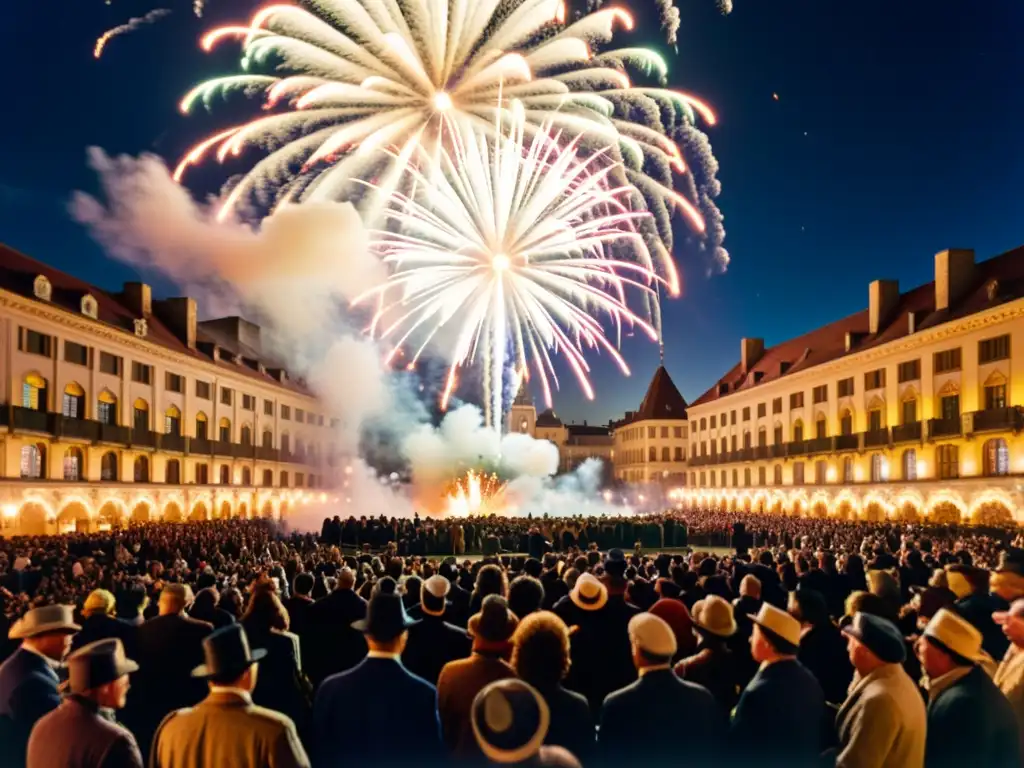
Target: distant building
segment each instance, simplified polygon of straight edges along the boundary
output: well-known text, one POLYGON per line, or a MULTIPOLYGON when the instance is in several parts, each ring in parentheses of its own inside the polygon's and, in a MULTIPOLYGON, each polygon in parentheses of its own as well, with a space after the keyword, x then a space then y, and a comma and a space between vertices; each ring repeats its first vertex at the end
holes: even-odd
POLYGON ((614 478, 620 482, 670 484, 678 486, 686 484, 687 450, 689 443, 688 433, 687 404, 662 364, 655 372, 639 410, 627 412, 622 420, 613 425, 614 460, 614 478))
POLYGON ((598 458, 604 462, 608 479, 612 476, 613 454, 613 441, 610 426, 587 425, 588 422, 564 424, 551 408, 538 414, 535 407, 523 385, 509 411, 508 430, 530 435, 535 438, 548 440, 559 448, 559 472, 570 472, 588 458, 598 458))

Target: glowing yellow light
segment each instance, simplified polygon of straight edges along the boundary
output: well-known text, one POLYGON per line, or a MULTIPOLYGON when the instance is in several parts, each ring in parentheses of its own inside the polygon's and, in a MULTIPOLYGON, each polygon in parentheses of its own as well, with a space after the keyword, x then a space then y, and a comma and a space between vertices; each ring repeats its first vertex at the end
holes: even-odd
POLYGON ((510 260, 508 256, 502 253, 499 253, 494 256, 492 260, 492 266, 495 271, 500 272, 505 271, 510 265, 510 260))
POLYGON ((918 479, 924 479, 927 475, 927 462, 923 459, 919 459, 916 463, 916 471, 918 479))
POLYGON ((827 470, 826 475, 827 482, 832 483, 836 482, 837 476, 837 472, 835 467, 830 466, 827 470))
POLYGON ((319 499, 321 503, 326 503, 327 499, 327 497, 326 493, 321 493, 319 499))
POLYGON ((443 91, 442 91, 435 94, 433 101, 434 107, 437 111, 446 111, 452 108, 453 104, 450 95, 443 91))
POLYGON ((18 510, 16 505, 9 503, 2 506, 2 513, 5 518, 12 518, 16 516, 18 510))

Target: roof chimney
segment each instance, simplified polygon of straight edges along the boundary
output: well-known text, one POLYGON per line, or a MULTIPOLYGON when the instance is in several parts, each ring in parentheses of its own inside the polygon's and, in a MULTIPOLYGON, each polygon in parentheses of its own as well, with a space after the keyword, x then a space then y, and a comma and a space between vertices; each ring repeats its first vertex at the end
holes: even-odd
POLYGON ((197 305, 194 299, 187 297, 178 297, 156 302, 156 313, 164 323, 189 349, 196 349, 197 313, 197 305))
POLYGON ((124 305, 128 308, 135 314, 141 317, 146 317, 150 315, 152 311, 152 293, 151 288, 148 284, 137 282, 129 282, 124 284, 121 296, 124 305))
POLYGON ((748 373, 753 366, 760 360, 764 353, 764 342, 763 338, 741 338, 741 360, 742 370, 744 374, 748 373))
POLYGON ((974 251, 970 249, 948 249, 935 254, 935 305, 937 311, 947 310, 971 288, 974 269, 974 251))
POLYGON ((869 333, 873 335, 881 332, 892 318, 898 305, 900 296, 898 282, 894 280, 875 280, 869 284, 869 333))

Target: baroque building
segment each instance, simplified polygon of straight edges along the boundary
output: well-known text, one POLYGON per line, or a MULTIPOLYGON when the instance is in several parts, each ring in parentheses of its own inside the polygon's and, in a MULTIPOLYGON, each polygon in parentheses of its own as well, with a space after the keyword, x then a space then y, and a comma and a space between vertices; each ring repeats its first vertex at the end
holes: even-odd
POLYGON ((662 363, 656 371, 638 410, 627 412, 622 420, 614 424, 613 436, 614 448, 614 477, 618 482, 686 485, 687 454, 689 445, 687 404, 662 363))
POLYGON ((760 338, 743 338, 738 362, 690 406, 691 450, 687 487, 676 494, 685 504, 825 517, 876 519, 884 518, 1024 522, 1024 260, 1024 247, 979 263, 971 250, 944 250, 934 257, 934 281, 902 293, 896 281, 878 280, 869 284, 867 309, 767 349, 760 338))
POLYGON ((0 367, 4 401, 0 415, 0 535, 97 530, 127 522, 286 515, 290 507, 331 484, 336 458, 330 430, 335 423, 308 389, 262 351, 259 327, 237 316, 198 322, 196 302, 189 298, 154 299, 149 285, 128 282, 119 293, 108 293, 0 245, 0 367))
POLYGON ((610 479, 613 456, 613 441, 610 427, 606 426, 570 423, 565 425, 551 408, 538 414, 523 383, 510 409, 507 427, 508 431, 521 433, 552 442, 559 450, 559 473, 571 472, 588 458, 601 459, 604 463, 606 479, 610 479))

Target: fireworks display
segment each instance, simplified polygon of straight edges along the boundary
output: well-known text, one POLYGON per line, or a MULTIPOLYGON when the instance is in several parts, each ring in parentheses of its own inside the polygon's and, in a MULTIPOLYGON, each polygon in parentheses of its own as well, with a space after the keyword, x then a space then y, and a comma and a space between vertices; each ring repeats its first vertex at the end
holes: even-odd
POLYGON ((171 10, 162 8, 153 10, 140 17, 134 17, 125 23, 108 30, 99 37, 95 44, 93 54, 96 59, 100 58, 108 42, 113 38, 132 31, 140 27, 151 24, 170 14, 171 10))
POLYGON ((386 192, 388 227, 372 232, 373 246, 390 268, 390 280, 364 297, 379 299, 371 330, 392 344, 392 358, 408 343, 414 350, 408 364, 413 365, 432 341, 443 347, 443 356, 452 361, 441 407, 445 407, 461 367, 482 364, 487 422, 500 424, 507 367, 536 373, 550 407, 552 382, 558 384, 550 353, 563 353, 588 398, 594 398, 584 349, 599 349, 610 354, 625 374, 630 372, 614 341, 606 337, 602 319, 620 333, 623 325, 641 327, 653 340, 659 337, 655 326, 626 305, 629 290, 654 297, 659 286, 678 294, 678 278, 671 259, 655 260, 637 229, 649 213, 629 209, 630 186, 612 184, 617 164, 604 162, 601 152, 580 158, 577 141, 560 142, 551 120, 527 137, 525 108, 513 101, 509 132, 494 133, 455 124, 450 143, 423 172, 413 162, 414 193, 386 192))
POLYGON ((452 482, 448 488, 446 516, 461 516, 494 514, 504 509, 504 497, 506 486, 495 474, 482 474, 471 470, 464 476, 452 482))

